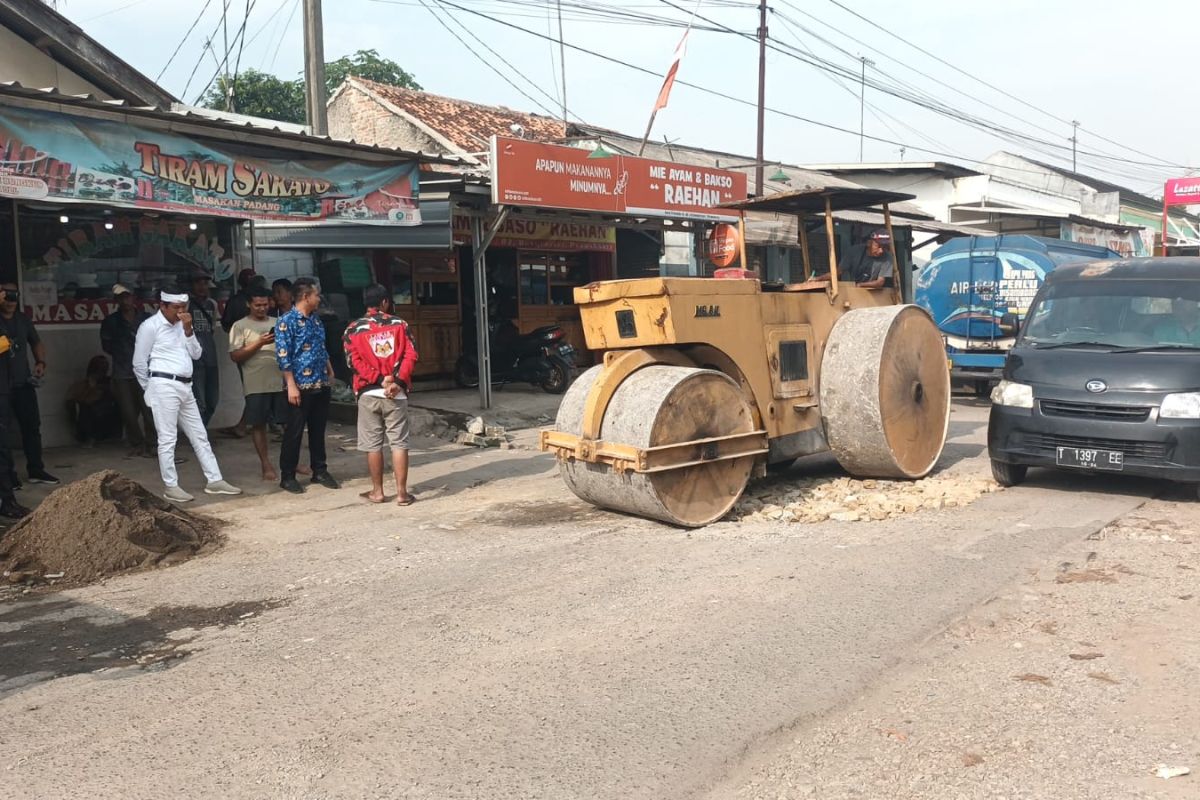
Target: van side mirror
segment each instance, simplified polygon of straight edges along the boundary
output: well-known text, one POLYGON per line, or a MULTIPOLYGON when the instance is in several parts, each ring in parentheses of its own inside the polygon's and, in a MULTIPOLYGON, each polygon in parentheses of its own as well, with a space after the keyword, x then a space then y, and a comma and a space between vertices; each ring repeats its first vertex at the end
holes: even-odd
POLYGON ((1015 335, 1019 332, 1021 321, 1019 315, 1010 312, 1002 315, 998 326, 1002 332, 1006 334, 1015 335))

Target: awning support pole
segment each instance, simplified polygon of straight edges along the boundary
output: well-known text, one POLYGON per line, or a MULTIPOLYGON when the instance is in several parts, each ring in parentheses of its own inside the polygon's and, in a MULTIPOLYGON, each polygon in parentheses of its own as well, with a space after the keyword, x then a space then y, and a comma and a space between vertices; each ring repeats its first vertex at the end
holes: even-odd
POLYGON ((812 271, 810 259, 808 235, 806 223, 807 217, 803 215, 797 216, 798 232, 798 242, 802 251, 803 276, 805 281, 809 280, 812 275, 812 271))
POLYGON ((475 303, 477 335, 477 356, 480 402, 480 407, 485 411, 492 407, 490 347, 489 335, 488 292, 486 265, 486 252, 497 233, 506 221, 510 207, 501 205, 494 221, 489 225, 483 217, 472 217, 472 237, 475 289, 475 303))
POLYGON ((839 290, 838 285, 839 275, 838 277, 834 222, 831 197, 825 196, 825 221, 830 271, 829 296, 831 302, 837 297, 839 290))
POLYGON ((883 202, 882 209, 884 214, 885 226, 889 239, 889 248, 894 268, 893 281, 893 293, 896 304, 904 303, 907 293, 907 284, 910 273, 907 269, 902 272, 900 263, 897 256, 896 244, 892 224, 889 204, 883 202))

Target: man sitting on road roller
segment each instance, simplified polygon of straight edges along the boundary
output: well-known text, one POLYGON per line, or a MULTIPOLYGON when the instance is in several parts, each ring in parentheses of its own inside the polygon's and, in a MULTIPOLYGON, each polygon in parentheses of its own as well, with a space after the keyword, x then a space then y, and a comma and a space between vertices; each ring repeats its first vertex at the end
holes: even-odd
MULTIPOLYGON (((879 229, 872 233, 865 243, 852 246, 846 250, 838 264, 839 279, 853 280, 856 286, 874 289, 891 287, 895 266, 891 255, 888 251, 891 240, 890 235, 886 229, 879 229)), ((813 276, 811 281, 815 283, 830 283, 830 275, 827 271, 813 276)))

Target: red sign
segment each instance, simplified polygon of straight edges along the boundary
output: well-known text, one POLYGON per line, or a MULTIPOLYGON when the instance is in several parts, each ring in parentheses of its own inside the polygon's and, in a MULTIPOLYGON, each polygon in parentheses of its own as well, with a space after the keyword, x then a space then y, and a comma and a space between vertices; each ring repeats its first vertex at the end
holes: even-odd
POLYGON ((1164 206, 1200 204, 1200 177, 1171 179, 1166 182, 1164 193, 1164 206))
POLYGON ((710 261, 718 267, 729 267, 739 259, 740 253, 740 233, 737 226, 725 223, 721 223, 713 227, 708 239, 707 255, 710 261))
POLYGON ((745 174, 726 170, 617 155, 590 159, 591 152, 579 148, 498 137, 493 141, 492 166, 492 200, 497 204, 720 222, 738 220, 738 212, 717 207, 722 204, 745 199, 747 195, 747 178, 745 174))

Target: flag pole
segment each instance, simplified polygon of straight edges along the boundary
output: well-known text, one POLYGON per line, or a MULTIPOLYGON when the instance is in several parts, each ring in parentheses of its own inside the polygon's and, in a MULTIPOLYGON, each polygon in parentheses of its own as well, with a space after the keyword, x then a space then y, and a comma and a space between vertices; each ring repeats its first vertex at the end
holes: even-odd
POLYGON ((637 152, 637 156, 641 157, 648 142, 649 137, 651 134, 652 128, 656 118, 658 108, 656 107, 651 114, 644 135, 637 152))

